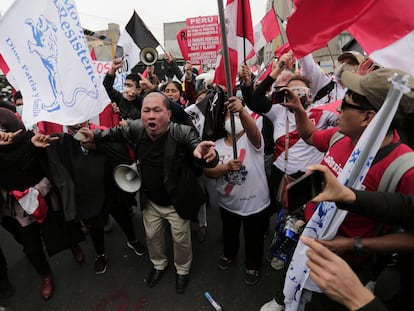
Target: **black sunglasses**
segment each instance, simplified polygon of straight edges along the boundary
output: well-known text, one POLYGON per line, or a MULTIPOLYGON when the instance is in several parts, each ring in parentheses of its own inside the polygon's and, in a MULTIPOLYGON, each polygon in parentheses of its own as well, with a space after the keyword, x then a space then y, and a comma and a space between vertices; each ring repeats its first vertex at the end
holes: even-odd
POLYGON ((341 104, 340 109, 342 111, 349 109, 353 109, 357 110, 364 111, 372 110, 373 109, 368 107, 356 105, 347 103, 344 98, 341 104))

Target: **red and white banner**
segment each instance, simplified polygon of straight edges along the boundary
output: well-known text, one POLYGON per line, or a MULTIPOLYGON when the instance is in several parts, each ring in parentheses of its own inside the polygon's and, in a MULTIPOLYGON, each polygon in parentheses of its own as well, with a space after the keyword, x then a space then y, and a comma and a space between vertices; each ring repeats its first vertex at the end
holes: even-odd
MULTIPOLYGON (((230 68, 231 80, 234 86, 239 66, 245 61, 245 58, 252 49, 254 44, 254 38, 251 14, 250 4, 249 0, 227 0, 226 11, 225 9, 226 17, 226 30, 230 68)), ((214 81, 214 83, 225 86, 226 85, 224 61, 223 56, 219 53, 217 60, 214 81)))
POLYGON ((369 56, 374 61, 384 66, 399 69, 414 76, 414 7, 412 1, 400 0, 395 0, 391 2, 386 0, 376 0, 370 7, 359 19, 347 29, 353 36, 369 56))
POLYGON ((385 0, 368 0, 364 1, 354 0, 343 1, 339 0, 326 1, 322 0, 295 0, 296 10, 289 19, 287 27, 287 33, 290 45, 298 58, 302 57, 317 49, 325 46, 328 41, 347 28, 371 59, 384 66, 398 69, 414 75, 414 30, 414 7, 410 1, 402 0, 391 1, 385 0))
POLYGON ((33 217, 37 222, 42 223, 46 217, 48 206, 44 198, 37 189, 31 187, 23 191, 13 190, 10 194, 15 197, 18 202, 25 212, 33 217))
POLYGON ((188 58, 193 65, 208 64, 213 64, 216 62, 220 41, 220 34, 219 29, 218 16, 206 16, 190 18, 186 19, 187 48, 188 58))
MULTIPOLYGON (((325 47, 328 41, 346 29, 368 11, 370 7, 376 0, 349 0, 345 1, 341 0, 295 0, 295 10, 288 20, 286 32, 290 45, 297 58, 301 58, 318 49, 325 47)), ((395 15, 392 23, 385 23, 382 18, 382 14, 376 17, 383 22, 382 27, 392 27, 395 20, 395 15)))
POLYGON ((256 54, 269 42, 274 39, 281 34, 280 28, 277 20, 276 13, 272 7, 265 15, 260 22, 254 28, 254 46, 252 50, 247 57, 248 59, 252 57, 256 54))

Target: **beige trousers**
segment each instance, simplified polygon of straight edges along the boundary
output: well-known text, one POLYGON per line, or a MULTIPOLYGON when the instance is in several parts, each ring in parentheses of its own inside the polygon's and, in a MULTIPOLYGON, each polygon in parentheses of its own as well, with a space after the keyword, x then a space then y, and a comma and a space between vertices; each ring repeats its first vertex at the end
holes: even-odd
POLYGON ((179 217, 175 209, 172 205, 168 206, 160 206, 150 200, 148 200, 143 211, 143 219, 146 235, 146 240, 150 259, 155 269, 163 270, 167 267, 168 263, 166 252, 166 246, 165 235, 166 225, 165 220, 169 221, 173 243, 174 259, 174 263, 177 273, 182 275, 189 274, 190 272, 192 260, 192 252, 191 233, 190 220, 185 220, 179 217))

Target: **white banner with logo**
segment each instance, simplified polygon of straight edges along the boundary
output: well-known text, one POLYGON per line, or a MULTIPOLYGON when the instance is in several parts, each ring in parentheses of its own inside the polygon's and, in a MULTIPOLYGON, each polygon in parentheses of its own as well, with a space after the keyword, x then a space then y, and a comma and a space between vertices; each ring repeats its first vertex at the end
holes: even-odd
POLYGON ((110 101, 95 71, 89 52, 74 0, 16 0, 6 13, 0 20, 0 51, 17 81, 23 96, 24 102, 23 122, 28 127, 39 121, 49 121, 67 125, 79 123, 99 114, 110 101))

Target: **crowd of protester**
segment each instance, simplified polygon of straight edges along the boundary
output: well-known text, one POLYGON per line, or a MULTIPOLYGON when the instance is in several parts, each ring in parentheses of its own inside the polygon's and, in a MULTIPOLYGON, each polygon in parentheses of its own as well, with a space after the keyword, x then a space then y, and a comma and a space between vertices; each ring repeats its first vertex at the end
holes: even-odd
MULTIPOLYGON (((104 241, 105 220, 111 214, 125 233, 126 244, 138 257, 147 252, 153 266, 146 280, 148 287, 156 287, 168 265, 164 235, 168 221, 173 243, 176 293, 183 294, 190 281, 191 266, 198 263, 193 260, 190 221, 198 223, 197 238, 200 244, 207 239, 208 213, 219 213, 222 227, 222 254, 217 260, 218 269, 225 270, 231 268, 240 247, 239 232, 243 226, 245 258, 244 280, 247 285, 254 286, 259 282, 266 248, 264 238, 271 225, 272 215, 278 215, 274 243, 284 237, 284 228, 289 218, 295 216, 298 238, 304 225, 312 215, 315 205, 308 203, 291 215, 285 209, 285 186, 304 174, 310 165, 321 163, 327 181, 332 181, 344 166, 363 132, 381 108, 391 84, 387 80, 397 71, 387 68, 373 68, 372 61, 355 52, 345 52, 338 57, 335 72, 331 75, 325 74, 310 55, 298 60, 299 68, 294 66, 294 54, 290 51, 273 62, 271 72, 260 83, 248 65, 243 64, 238 77, 240 93, 226 94, 226 86, 212 84, 210 79, 199 79, 190 62, 186 62, 182 72, 169 52, 166 60, 176 78, 165 82, 154 74, 154 66, 148 66, 145 74, 133 73, 126 76, 123 91, 114 90, 115 73, 122 65, 122 59, 114 59, 103 83, 120 124, 111 128, 94 125, 89 120, 64 127, 63 134, 25 129, 21 119, 23 99, 18 91, 14 96, 14 103, 0 107, 0 223, 23 248, 25 254, 41 277, 41 297, 46 300, 52 297, 54 289, 53 273, 46 258, 66 249, 71 249, 76 262, 83 263, 84 255, 79 245, 88 229, 96 255, 94 270, 97 275, 105 274, 107 267, 107 254, 104 241), (140 183, 139 195, 119 190, 113 178, 113 169, 120 164, 130 165, 137 164, 140 183), (137 237, 132 222, 132 205, 142 209, 145 237, 137 237), (61 232, 51 232, 48 223, 61 222, 61 232), (48 235, 61 235, 63 240, 53 244, 48 235), (42 218, 26 205, 44 209, 42 218), (324 107, 337 101, 336 111, 324 107), (35 200, 28 203, 24 198, 34 194, 35 200), (360 84, 362 75, 366 84, 360 84), (377 96, 370 95, 378 89, 377 96)), ((410 262, 414 247, 410 223, 403 219, 390 223, 394 217, 376 217, 366 210, 367 200, 357 200, 334 237, 331 241, 314 241, 303 237, 303 242, 311 248, 308 252, 311 276, 324 292, 315 294, 304 310, 359 310, 388 303, 399 308, 408 302, 412 270, 410 262), (387 258, 384 253, 398 254, 398 266, 401 270, 401 289, 393 301, 382 304, 373 287, 369 290, 363 286, 374 283, 387 264, 377 265, 378 257, 387 258), (362 295, 349 291, 349 297, 344 292, 355 284, 333 281, 343 277, 334 273, 339 266, 351 280, 358 280, 362 295), (404 224, 404 232, 394 232, 391 227, 396 222, 404 224), (326 260, 328 276, 324 275, 320 263, 322 259, 326 260), (329 282, 344 287, 340 295, 329 282)), ((400 141, 399 131, 403 131, 404 105, 414 104, 414 98, 411 92, 403 96, 399 109, 363 184, 366 190, 377 191, 379 182, 387 167, 400 156, 412 152, 411 148, 400 141)), ((13 295, 14 289, 7 272, 7 252, 0 249, 0 300, 13 295)), ((274 298, 258 307, 261 311, 284 310, 283 277, 279 283, 274 282, 274 298)), ((414 165, 409 167, 399 181, 395 191, 412 196, 414 165)), ((281 256, 276 249, 271 264, 285 276, 291 256, 281 256)), ((325 196, 322 200, 339 200, 343 197, 325 196)))

